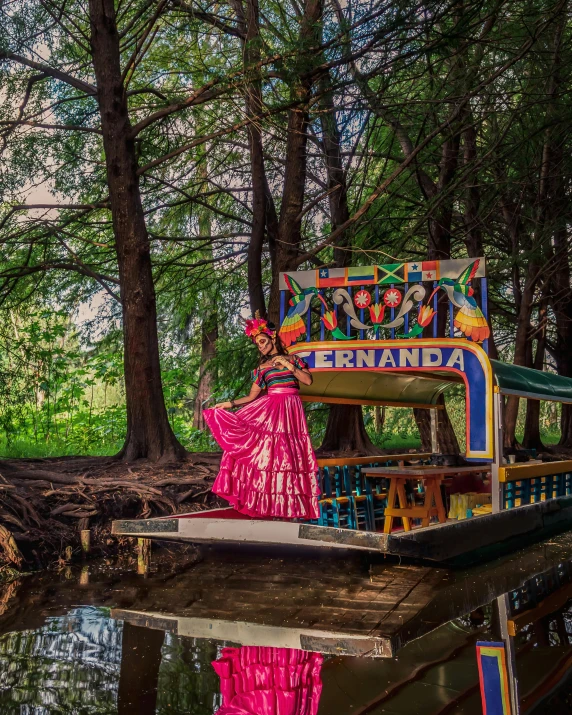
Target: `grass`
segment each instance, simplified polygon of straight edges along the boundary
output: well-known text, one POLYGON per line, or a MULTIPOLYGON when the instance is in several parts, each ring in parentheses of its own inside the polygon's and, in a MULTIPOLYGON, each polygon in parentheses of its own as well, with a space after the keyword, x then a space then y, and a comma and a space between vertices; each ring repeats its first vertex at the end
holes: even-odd
POLYGON ((14 459, 25 458, 31 459, 81 455, 86 456, 107 456, 115 454, 120 450, 122 443, 120 442, 105 444, 90 445, 88 450, 79 449, 72 444, 67 443, 65 440, 52 440, 48 442, 36 442, 32 440, 19 439, 11 441, 8 445, 5 441, 0 442, 0 458, 14 459))

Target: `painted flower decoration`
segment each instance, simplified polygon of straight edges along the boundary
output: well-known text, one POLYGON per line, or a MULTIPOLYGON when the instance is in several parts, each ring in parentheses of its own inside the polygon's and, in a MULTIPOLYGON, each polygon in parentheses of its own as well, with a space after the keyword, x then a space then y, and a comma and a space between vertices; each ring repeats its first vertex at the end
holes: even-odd
POLYGON ((422 327, 426 327, 431 321, 435 313, 435 311, 430 305, 426 305, 421 307, 418 317, 418 324, 422 326, 422 327))
POLYGON ((402 300, 402 296, 400 291, 394 288, 389 288, 384 294, 383 299, 386 306, 392 308, 398 307, 402 300))
POLYGON ((369 306, 371 302, 371 297, 370 293, 366 290, 359 290, 354 297, 354 303, 357 308, 363 309, 369 306))
POLYGON ((328 311, 324 313, 321 319, 328 330, 332 331, 336 329, 337 325, 337 317, 334 311, 328 311))
POLYGON ((258 317, 258 310, 257 315, 254 319, 247 319, 245 322, 245 334, 253 340, 262 333, 264 333, 272 337, 275 335, 276 331, 271 328, 266 320, 258 317))
POLYGON ((377 324, 382 323, 384 316, 385 306, 379 303, 374 304, 369 306, 369 310, 372 323, 377 324))

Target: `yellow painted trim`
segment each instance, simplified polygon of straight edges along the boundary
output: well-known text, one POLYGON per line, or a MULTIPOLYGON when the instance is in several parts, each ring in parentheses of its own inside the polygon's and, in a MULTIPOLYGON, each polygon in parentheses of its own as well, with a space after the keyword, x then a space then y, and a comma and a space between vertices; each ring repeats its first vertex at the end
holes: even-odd
POLYGON ((415 459, 427 459, 431 457, 431 453, 403 453, 401 454, 395 454, 377 455, 366 457, 357 457, 347 458, 341 457, 318 459, 318 467, 331 466, 353 466, 366 465, 376 461, 405 461, 415 459))
MULTIPOLYGON (((422 347, 449 348, 461 348, 473 353, 479 361, 485 374, 486 389, 484 398, 486 419, 487 449, 482 451, 467 451, 466 456, 473 459, 490 459, 494 458, 493 435, 494 431, 493 414, 493 398, 494 384, 492 368, 489 358, 481 346, 476 343, 467 340, 456 338, 412 339, 375 340, 357 340, 305 342, 296 343, 288 348, 289 353, 294 354, 328 350, 338 350, 363 348, 382 349, 422 347)), ((399 368, 363 368, 369 370, 383 372, 399 372, 399 368)))
POLYGON ((572 472, 572 460, 563 460, 559 461, 536 464, 529 464, 525 463, 499 467, 499 481, 504 483, 554 475, 572 472))

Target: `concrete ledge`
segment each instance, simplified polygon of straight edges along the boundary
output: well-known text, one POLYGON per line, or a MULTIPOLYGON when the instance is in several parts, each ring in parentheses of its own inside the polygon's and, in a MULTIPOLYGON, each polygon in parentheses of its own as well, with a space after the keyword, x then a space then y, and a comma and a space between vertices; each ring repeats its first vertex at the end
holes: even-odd
POLYGON ((112 522, 112 534, 117 535, 137 535, 151 533, 177 533, 179 530, 179 519, 142 519, 138 520, 120 520, 112 522))

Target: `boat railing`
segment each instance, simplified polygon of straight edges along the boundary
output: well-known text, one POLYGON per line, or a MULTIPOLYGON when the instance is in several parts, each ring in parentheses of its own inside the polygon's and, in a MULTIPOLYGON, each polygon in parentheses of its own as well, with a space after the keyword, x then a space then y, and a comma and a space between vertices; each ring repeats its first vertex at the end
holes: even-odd
POLYGON ((502 502, 505 510, 528 504, 533 504, 550 499, 572 495, 572 460, 559 460, 561 461, 514 464, 506 465, 499 468, 499 481, 502 491, 502 502))

